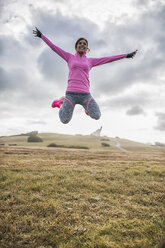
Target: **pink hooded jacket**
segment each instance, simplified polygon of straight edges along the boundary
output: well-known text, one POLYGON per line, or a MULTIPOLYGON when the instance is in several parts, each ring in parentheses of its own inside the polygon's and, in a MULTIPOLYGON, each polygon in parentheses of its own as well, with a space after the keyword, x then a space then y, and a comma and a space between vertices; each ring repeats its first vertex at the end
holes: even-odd
POLYGON ((98 58, 87 58, 85 53, 83 53, 82 58, 78 52, 74 55, 63 50, 55 45, 47 38, 42 34, 41 38, 49 47, 66 61, 69 69, 68 84, 66 91, 89 93, 90 85, 89 76, 89 72, 92 68, 92 67, 100 65, 118 60, 125 58, 126 58, 127 54, 118 55, 114 56, 98 58))

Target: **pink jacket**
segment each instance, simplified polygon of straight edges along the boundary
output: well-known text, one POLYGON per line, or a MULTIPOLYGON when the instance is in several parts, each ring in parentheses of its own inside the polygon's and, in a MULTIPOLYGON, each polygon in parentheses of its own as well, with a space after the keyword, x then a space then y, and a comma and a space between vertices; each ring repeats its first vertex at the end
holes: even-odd
POLYGON ((74 55, 67 52, 63 50, 55 45, 47 38, 42 34, 42 39, 49 47, 66 61, 69 69, 68 84, 66 91, 79 92, 89 93, 90 86, 89 75, 89 71, 95 66, 101 65, 106 63, 111 62, 125 58, 126 58, 127 54, 118 55, 114 56, 98 58, 87 58, 85 52, 81 57, 78 52, 74 55))

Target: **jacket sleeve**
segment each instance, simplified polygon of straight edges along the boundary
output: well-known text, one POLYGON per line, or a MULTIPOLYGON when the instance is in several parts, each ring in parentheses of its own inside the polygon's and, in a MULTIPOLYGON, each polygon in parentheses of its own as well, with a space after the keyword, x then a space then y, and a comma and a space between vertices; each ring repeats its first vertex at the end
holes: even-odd
POLYGON ((112 62, 118 60, 125 58, 126 58, 127 54, 123 54, 121 55, 117 55, 108 57, 96 58, 89 58, 91 64, 91 68, 92 67, 105 64, 106 63, 112 62))
POLYGON ((55 45, 46 37, 42 34, 42 35, 41 37, 44 42, 56 53, 66 61, 68 62, 69 58, 71 55, 71 54, 67 52, 55 45))

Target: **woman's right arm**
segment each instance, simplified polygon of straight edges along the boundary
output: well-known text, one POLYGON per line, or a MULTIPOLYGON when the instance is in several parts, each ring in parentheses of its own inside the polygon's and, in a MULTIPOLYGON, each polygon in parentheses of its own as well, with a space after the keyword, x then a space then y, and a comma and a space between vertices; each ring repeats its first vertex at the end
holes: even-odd
POLYGON ((61 57, 66 61, 68 62, 69 58, 71 55, 71 54, 67 52, 55 45, 46 37, 36 28, 36 30, 33 30, 33 34, 37 37, 41 38, 49 47, 61 57))

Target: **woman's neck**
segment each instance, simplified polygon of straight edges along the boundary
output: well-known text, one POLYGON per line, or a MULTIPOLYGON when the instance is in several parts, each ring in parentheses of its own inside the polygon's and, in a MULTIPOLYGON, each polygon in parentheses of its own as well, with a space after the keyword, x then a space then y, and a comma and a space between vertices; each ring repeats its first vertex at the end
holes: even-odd
POLYGON ((79 52, 80 57, 82 57, 84 53, 81 53, 79 52))

